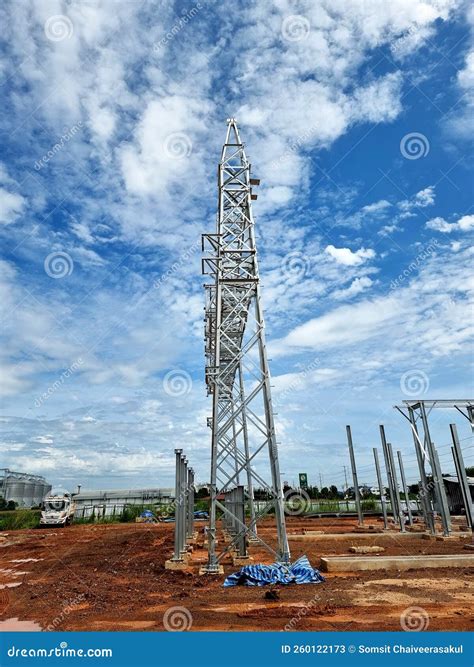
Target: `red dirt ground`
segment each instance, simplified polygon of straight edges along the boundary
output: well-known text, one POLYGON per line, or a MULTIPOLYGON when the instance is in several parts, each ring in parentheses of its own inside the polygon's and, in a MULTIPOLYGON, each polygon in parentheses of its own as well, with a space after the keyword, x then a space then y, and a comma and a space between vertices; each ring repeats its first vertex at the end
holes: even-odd
MULTIPOLYGON (((117 524, 112 525, 78 525, 63 529, 9 531, 0 535, 0 587, 0 618, 0 629, 11 629, 4 621, 11 619, 38 623, 37 628, 54 630, 164 630, 164 614, 172 607, 186 608, 176 613, 188 629, 197 630, 372 630, 401 630, 401 617, 430 630, 473 630, 474 568, 325 574, 326 580, 323 584, 280 587, 277 600, 266 600, 267 588, 222 588, 223 577, 198 576, 198 566, 207 559, 203 548, 195 548, 191 567, 185 572, 165 571, 164 562, 172 553, 174 524, 117 524), (423 611, 406 611, 415 606, 423 611)), ((384 555, 443 554, 466 553, 461 540, 440 542, 423 540, 417 536, 401 538, 394 532, 387 535, 374 534, 370 539, 355 538, 342 541, 324 539, 302 542, 290 540, 292 559, 306 553, 314 567, 318 567, 321 555, 348 554, 349 546, 374 544, 386 547, 384 555)), ((353 531, 356 523, 351 519, 306 519, 291 517, 287 523, 290 534, 302 533, 303 528, 335 533, 353 531)), ((260 549, 251 548, 254 562, 272 562, 271 556, 260 549)), ((260 531, 269 540, 274 531, 270 520, 260 531)), ((236 570, 229 561, 224 561, 226 574, 236 570)), ((22 626, 14 621, 14 630, 22 626)))

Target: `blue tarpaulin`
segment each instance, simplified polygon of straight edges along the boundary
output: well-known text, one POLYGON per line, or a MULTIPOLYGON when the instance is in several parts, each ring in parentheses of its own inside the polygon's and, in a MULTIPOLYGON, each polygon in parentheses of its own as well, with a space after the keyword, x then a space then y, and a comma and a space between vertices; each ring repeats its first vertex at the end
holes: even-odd
POLYGON ((306 556, 302 556, 296 561, 288 566, 279 563, 275 563, 271 565, 247 565, 241 568, 239 571, 228 576, 224 582, 223 587, 230 587, 239 585, 254 586, 262 586, 270 584, 278 584, 285 585, 293 583, 300 584, 324 582, 324 578, 317 569, 312 568, 308 559, 306 556))

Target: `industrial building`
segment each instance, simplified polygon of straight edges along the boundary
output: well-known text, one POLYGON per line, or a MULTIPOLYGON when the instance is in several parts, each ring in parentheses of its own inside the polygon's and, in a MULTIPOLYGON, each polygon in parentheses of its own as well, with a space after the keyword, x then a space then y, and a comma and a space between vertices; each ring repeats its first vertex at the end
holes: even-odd
POLYGON ((123 490, 101 490, 81 491, 73 496, 76 507, 75 517, 79 519, 88 518, 92 516, 111 516, 121 513, 126 506, 136 505, 140 506, 147 505, 168 504, 174 500, 174 489, 170 488, 151 488, 153 489, 123 490))
POLYGON ((9 470, 8 468, 0 469, 0 494, 7 502, 14 501, 20 507, 25 508, 29 508, 40 505, 45 497, 51 490, 51 486, 44 477, 37 475, 9 470))
MULTIPOLYGON (((453 514, 464 514, 465 512, 464 501, 462 493, 462 489, 459 480, 456 476, 446 475, 442 478, 445 486, 449 510, 453 514)), ((474 504, 474 477, 467 477, 467 481, 471 499, 474 504)))

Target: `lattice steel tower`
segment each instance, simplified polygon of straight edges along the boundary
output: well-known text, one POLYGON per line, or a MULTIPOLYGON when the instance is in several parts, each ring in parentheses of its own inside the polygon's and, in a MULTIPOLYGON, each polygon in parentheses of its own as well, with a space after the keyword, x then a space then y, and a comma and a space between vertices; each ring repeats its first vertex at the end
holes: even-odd
POLYGON ((208 395, 212 395, 212 416, 207 420, 212 432, 211 459, 211 503, 208 542, 209 557, 205 572, 218 573, 220 560, 231 549, 241 558, 247 558, 247 543, 259 541, 281 562, 288 563, 290 558, 285 522, 284 504, 278 458, 265 338, 265 329, 261 303, 257 257, 251 201, 257 198, 251 189, 260 182, 250 177, 250 166, 239 133, 235 119, 228 119, 226 137, 218 169, 218 209, 216 233, 204 234, 202 238, 203 253, 203 274, 212 277, 211 284, 206 284, 205 331, 206 380, 208 395), (257 524, 270 510, 274 511, 277 533, 276 549, 257 534, 257 524), (220 516, 229 543, 217 553, 216 522, 220 516), (254 503, 254 486, 263 491, 264 502, 254 503), (270 483, 262 476, 270 465, 270 483))

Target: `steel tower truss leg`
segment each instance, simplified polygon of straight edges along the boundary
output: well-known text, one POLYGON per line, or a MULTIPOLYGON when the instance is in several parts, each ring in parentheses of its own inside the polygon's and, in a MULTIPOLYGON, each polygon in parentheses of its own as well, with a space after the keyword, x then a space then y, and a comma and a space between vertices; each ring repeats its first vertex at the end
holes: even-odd
POLYGON ((270 375, 265 342, 265 329, 261 303, 254 226, 251 207, 252 185, 258 185, 258 180, 250 178, 250 166, 234 119, 229 119, 226 138, 218 171, 219 200, 216 233, 203 234, 203 273, 213 280, 206 286, 205 330, 206 380, 208 394, 212 395, 212 418, 207 421, 212 430, 211 447, 211 501, 209 535, 209 554, 206 572, 217 573, 222 556, 235 544, 242 544, 242 537, 259 541, 281 562, 288 563, 290 558, 287 536, 270 386, 270 375), (257 536, 256 524, 270 510, 274 511, 277 533, 277 551, 257 536), (216 532, 218 511, 229 520, 225 524, 234 526, 238 531, 230 544, 218 555, 216 548, 216 532), (231 499, 226 492, 238 488, 241 473, 247 477, 246 496, 250 514, 248 524, 234 493, 231 499), (268 501, 264 509, 256 513, 253 504, 253 485, 265 491, 268 501), (264 453, 270 468, 270 481, 266 481, 255 469, 263 470, 264 453), (231 503, 217 500, 222 492, 231 503))

